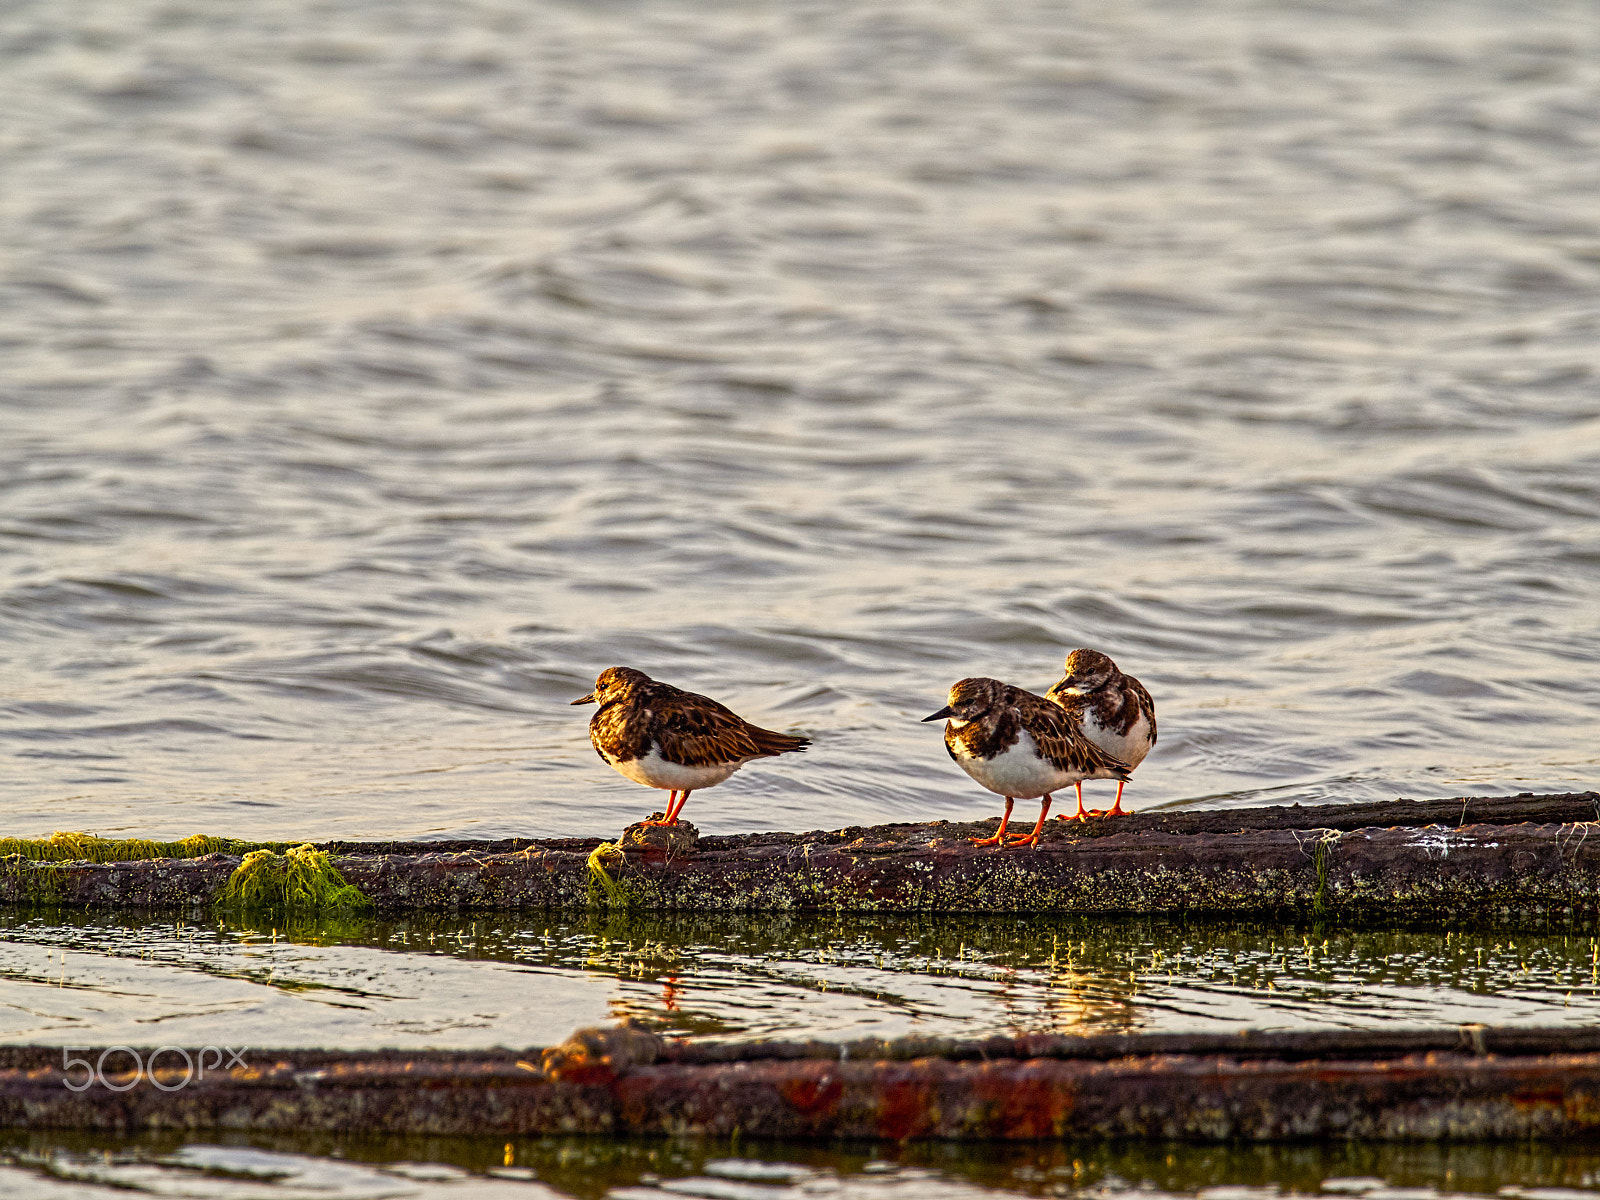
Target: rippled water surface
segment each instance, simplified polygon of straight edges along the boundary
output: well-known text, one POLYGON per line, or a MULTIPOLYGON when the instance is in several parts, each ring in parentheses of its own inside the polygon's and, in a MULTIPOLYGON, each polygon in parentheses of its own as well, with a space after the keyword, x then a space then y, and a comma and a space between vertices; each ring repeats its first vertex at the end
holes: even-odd
POLYGON ((714 832, 987 813, 997 806, 948 762, 923 717, 957 676, 982 672, 1043 689, 1074 645, 1102 647, 1152 688, 1163 738, 1131 790, 1134 807, 1561 790, 1596 782, 1600 601, 1600 31, 1587 4, 1311 4, 928 0, 840 3, 199 0, 15 0, 0 11, 0 639, 6 829, 346 838, 611 832, 656 803, 594 758, 573 699, 603 666, 627 662, 817 743, 693 798, 687 816, 714 832))
POLYGON ((1591 932, 1338 930, 1157 920, 1054 917, 789 917, 548 915, 403 920, 326 919, 277 928, 261 923, 16 912, 0 916, 0 1042, 73 1046, 440 1047, 544 1046, 576 1028, 631 1016, 676 1036, 785 1039, 1205 1031, 1326 1027, 1393 1029, 1468 1023, 1551 1026, 1600 1023, 1600 945, 1591 932))
POLYGON ((1180 1145, 932 1145, 912 1143, 821 1148, 807 1145, 562 1139, 370 1138, 314 1135, 222 1135, 212 1142, 186 1144, 172 1134, 129 1139, 38 1133, 0 1137, 0 1189, 51 1200, 148 1193, 244 1200, 257 1197, 356 1200, 383 1197, 473 1197, 604 1200, 797 1200, 806 1196, 850 1200, 970 1200, 999 1195, 1081 1197, 1088 1200, 1193 1198, 1197 1200, 1274 1200, 1287 1195, 1329 1200, 1440 1200, 1478 1196, 1520 1200, 1581 1200, 1600 1187, 1600 1155, 1582 1147, 1425 1145, 1200 1147, 1180 1145))

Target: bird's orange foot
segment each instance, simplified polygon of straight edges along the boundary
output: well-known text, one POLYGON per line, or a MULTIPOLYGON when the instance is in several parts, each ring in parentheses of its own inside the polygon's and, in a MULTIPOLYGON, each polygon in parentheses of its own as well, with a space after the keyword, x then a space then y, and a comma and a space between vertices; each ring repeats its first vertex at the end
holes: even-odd
POLYGON ((971 843, 977 846, 994 845, 1000 845, 1003 839, 998 833, 995 835, 987 838, 977 839, 979 838, 969 839, 971 843))
POLYGON ((1037 848, 1040 839, 1038 834, 1029 834, 1007 841, 1005 844, 1007 848, 1011 848, 1032 847, 1037 848))

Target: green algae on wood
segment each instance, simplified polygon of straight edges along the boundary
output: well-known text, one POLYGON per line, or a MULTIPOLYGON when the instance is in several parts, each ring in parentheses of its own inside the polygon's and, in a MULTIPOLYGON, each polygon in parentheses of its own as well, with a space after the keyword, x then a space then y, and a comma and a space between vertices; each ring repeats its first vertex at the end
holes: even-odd
POLYGON ((602 842, 587 856, 586 864, 589 874, 587 897, 590 907, 599 907, 603 902, 614 908, 627 908, 632 905, 628 894, 606 870, 608 864, 620 865, 625 859, 620 843, 602 842))
POLYGON ((303 915, 371 909, 371 901, 344 879, 326 852, 308 844, 250 842, 198 834, 172 843, 145 839, 109 839, 79 832, 58 831, 46 839, 0 838, 0 896, 11 902, 50 907, 123 901, 128 907, 171 906, 193 907, 212 902, 233 909, 303 915), (91 867, 118 868, 110 872, 92 872, 91 867), (78 885, 89 882, 89 895, 78 885), (228 872, 219 881, 219 866, 228 872))
POLYGON ((74 831, 56 831, 47 839, 0 838, 0 857, 16 855, 32 861, 53 862, 81 861, 102 862, 136 861, 165 858, 193 858, 216 852, 239 854, 258 848, 283 849, 287 843, 260 843, 197 834, 171 843, 146 839, 111 839, 74 831))
POLYGON ((239 854, 268 844, 197 834, 174 842, 139 838, 111 839, 79 831, 54 831, 47 839, 0 837, 0 870, 19 901, 49 907, 63 903, 66 899, 63 883, 68 874, 66 864, 79 862, 126 863, 163 859, 192 859, 215 853, 239 854))
POLYGON ((217 901, 218 907, 248 911, 268 909, 296 915, 372 908, 371 902, 361 891, 350 884, 333 864, 328 854, 304 843, 281 854, 268 849, 255 850, 245 855, 222 889, 217 901))
POLYGON ((627 827, 615 842, 601 842, 590 851, 586 863, 589 874, 587 900, 590 907, 607 907, 624 910, 634 907, 634 899, 607 868, 618 869, 627 863, 629 853, 639 855, 650 861, 669 862, 692 857, 699 839, 699 830, 691 822, 681 821, 669 826, 653 823, 661 817, 658 812, 650 820, 635 823, 627 827))

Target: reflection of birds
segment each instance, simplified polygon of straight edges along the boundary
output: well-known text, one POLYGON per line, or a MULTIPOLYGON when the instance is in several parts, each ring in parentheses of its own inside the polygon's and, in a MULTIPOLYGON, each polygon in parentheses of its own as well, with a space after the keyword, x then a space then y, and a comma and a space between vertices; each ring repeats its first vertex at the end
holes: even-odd
POLYGON ((590 740, 601 758, 629 780, 672 792, 663 818, 645 824, 674 825, 691 791, 722 783, 747 761, 805 749, 811 743, 804 737, 769 731, 750 724, 713 699, 651 679, 642 672, 626 667, 611 667, 599 674, 594 690, 571 704, 598 703, 600 707, 589 723, 590 740))
POLYGON ((1087 740, 1067 710, 1023 689, 988 677, 962 679, 950 688, 948 705, 923 720, 948 718, 944 740, 951 757, 980 785, 1006 798, 1005 812, 993 837, 972 840, 979 845, 1037 845, 1051 802, 1051 792, 1087 778, 1126 778, 1128 767, 1087 740), (1008 842, 1004 840, 1014 799, 1042 797, 1041 814, 1031 834, 1008 842))
MULTIPOLYGON (((1109 657, 1093 649, 1079 648, 1070 653, 1065 662, 1065 677, 1048 690, 1046 697, 1070 713, 1082 734, 1102 750, 1125 763, 1130 772, 1146 757, 1158 739, 1153 699, 1140 681, 1123 673, 1109 657)), ((1080 782, 1077 787, 1079 820, 1089 815, 1123 815, 1122 794, 1126 779, 1121 779, 1114 808, 1102 814, 1099 810, 1084 812, 1080 782)))

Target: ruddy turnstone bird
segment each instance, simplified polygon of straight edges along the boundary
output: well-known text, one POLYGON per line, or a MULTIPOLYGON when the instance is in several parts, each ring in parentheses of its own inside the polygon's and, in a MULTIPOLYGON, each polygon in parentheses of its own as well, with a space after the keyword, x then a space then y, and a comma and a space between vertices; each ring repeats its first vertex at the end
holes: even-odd
MULTIPOLYGON (((1072 715, 1081 733, 1103 751, 1127 764, 1130 772, 1142 762, 1158 739, 1154 704, 1149 692, 1137 679, 1123 673, 1109 657, 1093 649, 1079 648, 1070 653, 1065 662, 1065 676, 1048 690, 1045 696, 1072 715)), ((1115 804, 1111 811, 1084 811, 1081 788, 1078 784, 1078 812, 1074 820, 1093 815, 1123 815, 1121 804, 1125 780, 1120 780, 1115 804)))
POLYGON ((810 739, 758 728, 710 698, 657 681, 630 667, 611 667, 599 674, 594 690, 571 704, 599 703, 600 707, 589 723, 590 740, 601 758, 626 778, 645 785, 672 791, 663 818, 643 823, 674 826, 690 792, 723 782, 748 761, 806 749, 810 739))
POLYGON ((1005 798, 1005 810, 995 835, 971 840, 977 845, 1037 846, 1052 800, 1051 792, 1088 778, 1126 778, 1128 767, 1090 742, 1063 708, 1038 695, 989 677, 960 679, 949 691, 948 705, 922 720, 947 719, 944 740, 950 756, 978 783, 1005 798), (1014 799, 1043 798, 1039 818, 1031 834, 1006 842, 1005 837, 1014 799))

